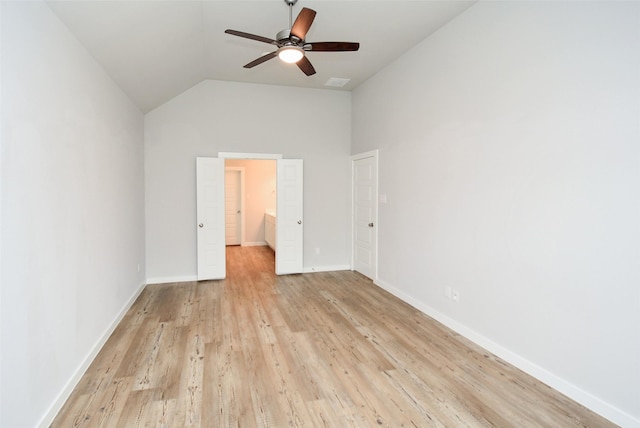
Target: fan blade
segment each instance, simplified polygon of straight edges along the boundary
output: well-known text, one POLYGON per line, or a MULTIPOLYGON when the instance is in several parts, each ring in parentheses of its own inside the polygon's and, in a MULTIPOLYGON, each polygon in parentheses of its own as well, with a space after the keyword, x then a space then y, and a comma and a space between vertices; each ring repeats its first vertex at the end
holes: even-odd
POLYGON ((228 29, 224 32, 236 36, 271 44, 276 44, 276 41, 265 37, 252 34, 244 32, 228 29))
POLYGON ((290 31, 290 34, 300 39, 300 40, 304 40, 307 33, 312 24, 316 14, 314 10, 306 8, 303 8, 297 17, 290 31))
POLYGON ((277 56, 277 51, 275 51, 264 55, 245 65, 244 64, 244 68, 251 68, 263 63, 277 56))
POLYGON ((313 43, 305 43, 303 47, 305 51, 323 52, 336 51, 359 51, 359 43, 353 42, 315 42, 313 43))
POLYGON ((296 63, 301 70, 308 76, 310 76, 316 73, 316 72, 313 66, 306 56, 303 57, 303 58, 296 63))

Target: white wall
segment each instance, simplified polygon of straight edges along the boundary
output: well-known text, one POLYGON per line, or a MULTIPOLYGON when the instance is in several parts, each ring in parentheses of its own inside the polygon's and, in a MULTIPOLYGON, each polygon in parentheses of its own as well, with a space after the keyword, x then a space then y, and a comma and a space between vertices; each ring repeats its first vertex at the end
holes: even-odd
POLYGON ((226 167, 240 167, 244 168, 245 190, 245 199, 244 216, 245 220, 244 229, 244 240, 242 245, 266 245, 265 236, 265 232, 264 215, 266 210, 275 210, 276 204, 276 160, 258 160, 228 159, 224 162, 226 167))
POLYGON ((479 2, 353 92, 353 154, 380 148, 379 188, 389 201, 379 206, 379 284, 599 412, 625 426, 640 426, 640 2, 479 2), (445 297, 446 286, 459 290, 459 304, 445 297))
POLYGON ((46 425, 86 367, 101 341, 143 284, 145 271, 138 272, 138 263, 144 263, 143 116, 123 94, 43 3, 2 1, 2 151, 1 155, 2 203, 1 245, 2 251, 1 301, 2 335, 1 376, 2 406, 0 425, 4 427, 32 427, 39 423, 46 425))
POLYGON ((205 81, 145 115, 146 263, 148 282, 165 282, 196 279, 195 157, 200 156, 216 157, 219 152, 261 153, 282 154, 284 158, 300 158, 304 160, 304 269, 328 269, 349 267, 349 157, 351 129, 351 94, 344 92, 214 81, 205 81))

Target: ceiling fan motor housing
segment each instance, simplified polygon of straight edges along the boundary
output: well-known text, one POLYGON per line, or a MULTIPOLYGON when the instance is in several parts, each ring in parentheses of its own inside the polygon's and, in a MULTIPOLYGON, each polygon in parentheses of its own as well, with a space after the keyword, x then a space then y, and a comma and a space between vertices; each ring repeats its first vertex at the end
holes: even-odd
POLYGON ((280 45, 280 42, 285 42, 288 40, 290 40, 290 29, 284 29, 277 33, 276 38, 277 41, 280 45))

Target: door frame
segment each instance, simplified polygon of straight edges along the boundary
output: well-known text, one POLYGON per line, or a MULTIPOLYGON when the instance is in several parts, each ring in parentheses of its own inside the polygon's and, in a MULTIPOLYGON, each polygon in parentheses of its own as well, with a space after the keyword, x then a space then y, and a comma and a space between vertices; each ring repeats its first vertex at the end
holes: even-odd
POLYGON ((367 158, 373 157, 376 171, 376 179, 374 184, 373 199, 375 202, 373 207, 375 219, 374 235, 375 239, 374 249, 375 253, 374 261, 375 265, 373 282, 377 281, 378 277, 379 231, 379 218, 378 214, 379 196, 379 149, 368 151, 350 156, 351 162, 351 224, 352 228, 351 237, 351 257, 350 264, 351 270, 355 270, 355 261, 356 241, 355 237, 356 229, 355 204, 356 202, 355 197, 356 193, 354 172, 355 174, 355 162, 367 158))
MULTIPOLYGON (((283 154, 248 153, 228 152, 218 152, 218 158, 225 160, 228 159, 253 160, 274 160, 277 162, 283 160, 283 154)), ((300 249, 302 258, 304 259, 304 241, 303 241, 300 249)), ((279 195, 280 192, 278 180, 276 180, 276 191, 279 195)), ((276 245, 276 262, 278 257, 277 252, 277 242, 276 245)), ((276 177, 278 174, 278 165, 276 168, 276 177)), ((304 215, 304 203, 302 209, 302 215, 304 215)), ((277 241, 278 232, 276 229, 276 243, 277 241)), ((300 274, 304 267, 303 265, 300 274)), ((276 212, 276 219, 278 217, 276 212)), ((276 205, 276 211, 278 208, 276 205)))
POLYGON ((255 160, 277 160, 283 158, 283 154, 271 154, 249 153, 222 152, 218 152, 218 158, 226 159, 255 160))
MULTIPOLYGON (((225 173, 228 171, 239 171, 240 199, 240 245, 243 246, 245 245, 245 167, 229 166, 225 166, 225 173)), ((226 230, 226 223, 225 225, 225 232, 226 230)), ((226 174, 225 176, 225 182, 226 180, 226 174)))

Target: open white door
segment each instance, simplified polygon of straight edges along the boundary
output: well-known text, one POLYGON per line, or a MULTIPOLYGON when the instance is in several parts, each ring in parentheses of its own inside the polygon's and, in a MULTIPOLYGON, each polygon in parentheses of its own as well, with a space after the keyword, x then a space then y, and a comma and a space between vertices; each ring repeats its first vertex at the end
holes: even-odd
POLYGON ((212 158, 203 158, 197 157, 196 162, 197 208, 197 280, 222 279, 226 277, 225 240, 224 172, 224 159, 212 158))
POLYGON ((275 270, 278 275, 298 273, 302 273, 303 269, 303 161, 298 159, 278 159, 277 164, 277 197, 275 270))

